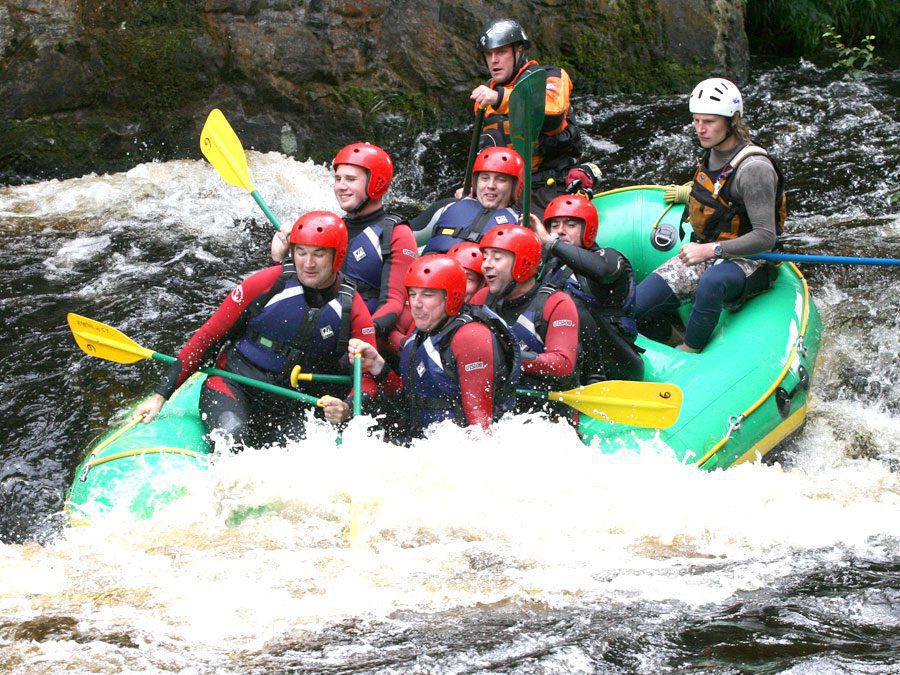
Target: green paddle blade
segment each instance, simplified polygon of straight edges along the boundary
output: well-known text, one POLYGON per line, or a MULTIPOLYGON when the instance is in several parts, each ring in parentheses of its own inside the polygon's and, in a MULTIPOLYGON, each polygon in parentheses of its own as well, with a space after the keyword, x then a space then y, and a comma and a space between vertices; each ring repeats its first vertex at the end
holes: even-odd
POLYGON ((536 70, 527 74, 516 84, 510 97, 509 110, 510 133, 513 146, 525 161, 526 171, 530 171, 531 161, 533 154, 534 146, 544 122, 547 72, 543 70, 536 70))
POLYGON ((510 134, 513 146, 523 159, 525 168, 525 177, 522 195, 523 224, 528 227, 530 214, 532 158, 536 141, 543 125, 544 118, 547 74, 545 70, 537 70, 529 73, 516 84, 510 97, 509 110, 510 134))
POLYGON ((256 190, 248 170, 244 150, 239 139, 222 112, 218 109, 212 109, 201 132, 200 147, 203 154, 224 180, 233 185, 244 189, 251 193, 256 190))

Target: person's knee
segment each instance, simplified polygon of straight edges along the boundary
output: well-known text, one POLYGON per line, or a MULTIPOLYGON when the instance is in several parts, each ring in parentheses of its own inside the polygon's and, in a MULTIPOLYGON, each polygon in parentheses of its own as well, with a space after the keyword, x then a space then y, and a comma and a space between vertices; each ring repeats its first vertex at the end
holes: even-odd
POLYGON ((677 307, 677 299, 674 292, 665 280, 659 274, 652 273, 638 284, 635 293, 635 314, 638 321, 661 310, 670 310, 677 307))

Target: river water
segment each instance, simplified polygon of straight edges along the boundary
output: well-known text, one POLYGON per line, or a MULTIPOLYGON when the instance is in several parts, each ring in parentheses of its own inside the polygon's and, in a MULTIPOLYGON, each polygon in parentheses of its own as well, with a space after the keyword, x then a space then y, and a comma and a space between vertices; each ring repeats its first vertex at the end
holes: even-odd
MULTIPOLYGON (((503 422, 491 438, 473 439, 457 428, 442 428, 408 450, 386 445, 356 421, 336 448, 332 431, 316 424, 304 444, 221 456, 188 497, 148 522, 114 516, 93 527, 66 528, 61 514, 64 492, 87 445, 158 380, 164 368, 153 361, 123 366, 92 359, 77 350, 64 321, 70 310, 114 325, 147 348, 173 354, 239 279, 266 263, 270 230, 247 193, 223 183, 199 155, 195 158, 136 166, 127 173, 0 188, 0 363, 0 671, 15 673, 183 672, 188 673, 659 673, 892 673, 900 670, 900 345, 898 268, 810 266, 805 269, 826 329, 807 425, 764 463, 708 474, 657 453, 606 457, 581 445, 570 428, 539 420, 503 422)), ((900 258, 899 177, 898 71, 852 79, 802 62, 760 64, 745 91, 748 118, 760 141, 782 158, 790 181, 789 251, 900 258)), ((608 186, 686 181, 695 153, 683 97, 632 96, 579 99, 578 115, 608 186)), ((461 173, 468 131, 461 128, 399 138, 393 204, 406 212, 447 193, 461 173)), ((309 208, 335 208, 327 167, 274 154, 249 153, 250 169, 263 196, 285 223, 309 208)))

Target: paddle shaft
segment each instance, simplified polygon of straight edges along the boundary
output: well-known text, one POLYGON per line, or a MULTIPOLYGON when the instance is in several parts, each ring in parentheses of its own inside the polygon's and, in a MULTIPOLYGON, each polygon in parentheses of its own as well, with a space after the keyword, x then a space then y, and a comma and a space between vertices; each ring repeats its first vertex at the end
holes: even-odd
MULTIPOLYGON (((199 369, 203 373, 222 377, 252 387, 271 393, 294 399, 315 405, 318 404, 319 398, 300 392, 294 391, 289 389, 220 369, 204 367, 199 369)), ((164 363, 171 364, 177 360, 175 357, 157 352, 152 352, 151 358, 164 363)))
POLYGON ((472 172, 476 155, 478 150, 478 144, 483 126, 483 122, 486 108, 480 107, 477 114, 472 137, 470 143, 469 151, 464 179, 463 197, 468 196, 472 186, 472 172))
POLYGON ((854 257, 799 254, 766 253, 747 256, 752 259, 759 259, 777 262, 789 262, 815 264, 840 264, 874 266, 900 266, 900 259, 854 257))
POLYGON ((252 190, 251 195, 264 213, 270 223, 274 226, 276 230, 281 231, 282 229, 282 225, 280 221, 270 209, 257 190, 252 190))
POLYGON ((360 415, 362 410, 362 356, 358 352, 353 359, 353 391, 352 410, 354 417, 360 415))

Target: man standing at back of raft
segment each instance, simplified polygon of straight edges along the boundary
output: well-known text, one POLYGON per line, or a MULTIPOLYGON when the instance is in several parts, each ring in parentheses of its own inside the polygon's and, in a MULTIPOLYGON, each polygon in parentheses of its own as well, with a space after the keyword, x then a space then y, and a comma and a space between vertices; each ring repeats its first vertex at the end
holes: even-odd
MULTIPOLYGON (((217 368, 279 386, 290 387, 290 373, 296 364, 306 372, 350 371, 346 348, 351 339, 374 342, 374 328, 370 313, 352 283, 348 283, 339 271, 347 253, 347 229, 343 220, 331 212, 313 211, 302 215, 294 224, 289 237, 289 254, 283 263, 256 272, 236 286, 213 314, 187 342, 153 396, 136 407, 134 415, 150 423, 167 399, 199 368, 207 353, 225 343, 215 360, 217 368)), ((199 408, 206 431, 220 430, 229 433, 236 443, 256 445, 303 436, 306 410, 283 398, 215 375, 205 379, 200 397, 199 408)), ((352 392, 346 401, 326 396, 321 400, 325 418, 336 425, 350 417, 352 392)), ((363 396, 371 398, 377 394, 377 383, 366 373, 362 381, 363 396)), ((320 397, 334 385, 304 384, 305 392, 320 397)))
POLYGON ((636 295, 636 314, 639 330, 647 336, 661 342, 677 343, 677 349, 693 353, 700 352, 708 343, 724 306, 734 310, 755 295, 769 289, 778 270, 771 263, 742 257, 772 250, 782 230, 786 211, 782 175, 764 148, 750 142, 749 130, 743 119, 742 95, 733 82, 720 78, 710 78, 697 85, 691 95, 689 105, 695 132, 703 151, 690 191, 688 212, 693 230, 692 241, 638 285, 636 295), (682 342, 672 327, 672 319, 678 306, 693 299, 694 303, 682 342))
POLYGON ((570 101, 572 82, 567 72, 558 66, 540 65, 535 59, 528 60, 525 55, 529 42, 521 25, 513 19, 503 18, 490 22, 479 37, 479 47, 491 79, 473 89, 470 96, 475 103, 475 114, 481 107, 486 110, 478 149, 493 146, 511 146, 509 122, 509 100, 516 83, 528 73, 540 69, 547 71, 546 97, 544 123, 540 133, 530 169, 534 190, 532 194, 532 211, 540 216, 546 204, 576 180, 580 180, 584 188, 592 188, 599 176, 594 168, 589 165, 576 166, 580 156, 579 130, 575 123, 570 101))
MULTIPOLYGON (((393 163, 386 150, 369 143, 353 143, 341 149, 333 159, 334 181, 333 189, 339 205, 346 213, 344 220, 348 226, 350 242, 343 272, 355 282, 373 318, 378 339, 383 345, 404 309, 407 297, 404 279, 407 269, 418 256, 415 238, 408 224, 401 217, 386 213, 382 199, 387 192, 393 177, 393 163)), ((288 253, 287 233, 279 232, 272 237, 271 252, 273 260, 280 263, 288 253)))

